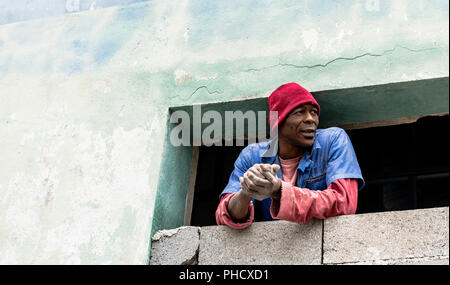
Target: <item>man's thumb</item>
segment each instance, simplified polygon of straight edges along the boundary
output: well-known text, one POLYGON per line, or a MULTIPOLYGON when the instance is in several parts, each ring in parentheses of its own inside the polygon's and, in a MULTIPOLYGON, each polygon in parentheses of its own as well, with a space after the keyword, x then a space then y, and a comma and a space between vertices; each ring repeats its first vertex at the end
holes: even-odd
POLYGON ((273 166, 272 164, 272 169, 275 173, 279 171, 280 167, 279 165, 275 164, 273 166))

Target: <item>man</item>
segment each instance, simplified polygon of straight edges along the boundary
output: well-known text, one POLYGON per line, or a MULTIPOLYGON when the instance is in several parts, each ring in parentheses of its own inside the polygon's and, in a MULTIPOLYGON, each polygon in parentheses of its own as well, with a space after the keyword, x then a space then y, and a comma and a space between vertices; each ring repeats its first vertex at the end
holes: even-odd
POLYGON ((270 111, 278 111, 278 119, 270 123, 272 128, 278 127, 278 138, 272 141, 252 144, 243 149, 235 163, 235 167, 230 177, 228 184, 220 195, 221 200, 216 211, 216 220, 218 225, 227 225, 235 229, 242 229, 247 227, 255 220, 255 216, 260 216, 260 220, 266 221, 278 219, 294 222, 305 222, 313 218, 323 219, 333 216, 355 213, 357 205, 357 193, 365 184, 350 140, 344 130, 335 127, 326 129, 317 129, 319 121, 320 107, 314 98, 307 90, 296 83, 288 83, 277 88, 268 98, 270 111), (278 147, 269 147, 274 143, 278 147), (272 149, 277 153, 269 153, 272 149))

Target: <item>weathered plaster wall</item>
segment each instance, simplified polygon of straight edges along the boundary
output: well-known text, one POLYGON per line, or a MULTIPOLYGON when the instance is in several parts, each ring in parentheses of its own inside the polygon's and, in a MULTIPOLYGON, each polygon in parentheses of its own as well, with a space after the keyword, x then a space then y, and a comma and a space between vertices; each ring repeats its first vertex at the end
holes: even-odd
POLYGON ((133 3, 142 2, 148 0, 57 0, 59 1, 51 0, 17 0, 13 1, 5 0, 0 0, 0 25, 21 21, 55 16, 89 10, 93 10, 120 5, 128 5, 133 3))
POLYGON ((284 82, 295 81, 315 91, 448 76, 448 1, 405 0, 401 1, 351 0, 341 1, 165 1, 159 0, 0 25, 0 194, 0 264, 26 263, 139 264, 148 262, 152 222, 157 188, 161 177, 169 177, 171 173, 160 173, 165 139, 168 107, 266 96, 284 82))

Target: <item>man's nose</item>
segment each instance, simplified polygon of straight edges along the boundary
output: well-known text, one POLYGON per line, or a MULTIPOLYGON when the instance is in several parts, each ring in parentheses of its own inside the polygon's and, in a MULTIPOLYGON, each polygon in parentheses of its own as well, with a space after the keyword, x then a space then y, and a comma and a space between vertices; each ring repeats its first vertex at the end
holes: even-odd
POLYGON ((314 118, 312 114, 310 113, 312 112, 306 112, 306 114, 304 118, 304 121, 309 123, 313 123, 314 122, 314 118))

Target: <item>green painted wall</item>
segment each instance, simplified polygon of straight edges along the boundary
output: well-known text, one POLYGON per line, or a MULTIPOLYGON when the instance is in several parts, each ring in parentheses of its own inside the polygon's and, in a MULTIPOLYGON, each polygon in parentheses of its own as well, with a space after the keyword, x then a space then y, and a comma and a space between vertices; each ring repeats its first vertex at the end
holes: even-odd
POLYGON ((448 1, 407 0, 391 1, 287 1, 166 1, 158 0, 123 6, 0 25, 0 209, 0 264, 146 264, 148 260, 152 224, 178 226, 183 209, 174 209, 168 201, 184 201, 184 191, 166 191, 164 186, 177 187, 176 181, 189 167, 190 149, 169 150, 166 146, 168 110, 172 107, 266 97, 280 84, 295 81, 314 92, 437 78, 448 77, 448 1), (172 165, 169 170, 161 165, 172 165))

